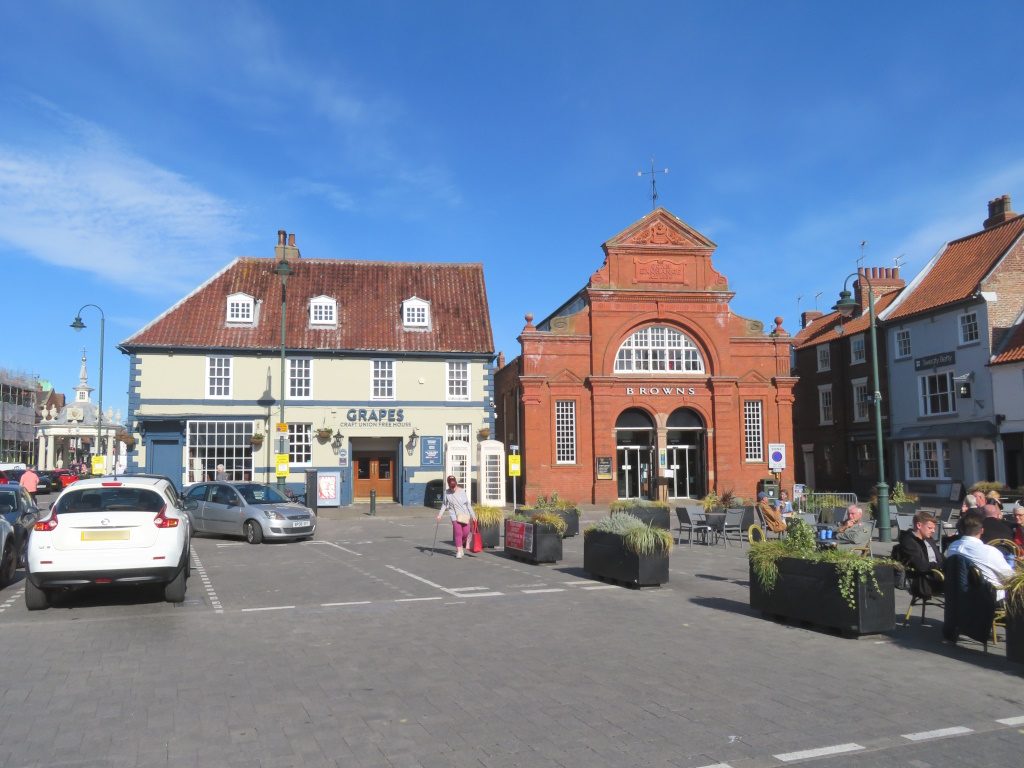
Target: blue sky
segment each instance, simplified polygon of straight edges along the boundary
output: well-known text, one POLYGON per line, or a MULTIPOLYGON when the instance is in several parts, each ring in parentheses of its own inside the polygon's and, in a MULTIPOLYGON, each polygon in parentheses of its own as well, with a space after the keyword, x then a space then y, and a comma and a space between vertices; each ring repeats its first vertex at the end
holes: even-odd
POLYGON ((82 313, 88 329, 78 334, 68 327, 82 303, 98 303, 107 315, 104 403, 127 413, 127 361, 115 346, 238 255, 271 256, 278 228, 294 232, 304 257, 484 262, 496 345, 512 358, 525 311, 542 318, 578 289, 602 263, 601 244, 650 210, 649 183, 636 174, 654 164, 670 171, 659 179, 659 203, 718 244, 714 266, 729 278, 735 312, 769 323, 778 314, 795 334, 799 309, 830 308, 866 242, 866 266, 889 266, 903 253, 908 282, 945 241, 980 229, 989 199, 1007 193, 1024 209, 1024 111, 1019 40, 1024 6, 1008 2, 996 12, 962 3, 420 2, 7 2, 0 5, 5 44, 0 49, 0 256, 5 267, 3 367, 38 374, 69 395, 77 382, 79 348, 89 349, 91 384, 96 385, 98 313, 82 313))

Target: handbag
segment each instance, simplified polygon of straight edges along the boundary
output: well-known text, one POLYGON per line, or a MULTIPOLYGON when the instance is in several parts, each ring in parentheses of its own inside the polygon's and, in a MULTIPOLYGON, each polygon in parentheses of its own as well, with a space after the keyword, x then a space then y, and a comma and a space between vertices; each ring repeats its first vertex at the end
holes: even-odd
POLYGON ((473 519, 472 526, 472 541, 470 549, 473 554, 482 552, 483 548, 482 539, 479 530, 478 522, 473 519))
POLYGON ((468 524, 471 518, 469 514, 461 512, 456 512, 456 518, 457 522, 461 524, 468 524))

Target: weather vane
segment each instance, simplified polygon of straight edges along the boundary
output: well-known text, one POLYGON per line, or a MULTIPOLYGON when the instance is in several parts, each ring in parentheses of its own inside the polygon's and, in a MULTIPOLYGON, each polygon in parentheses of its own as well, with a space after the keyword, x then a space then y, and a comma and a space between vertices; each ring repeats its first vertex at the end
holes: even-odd
POLYGON ((867 245, 867 241, 861 241, 860 243, 861 251, 861 255, 857 262, 858 268, 862 267, 865 259, 865 246, 867 245))
POLYGON ((638 176, 642 177, 644 175, 651 175, 652 190, 651 194, 652 204, 652 210, 656 210, 658 195, 656 188, 656 173, 659 172, 668 173, 668 169, 666 168, 662 171, 656 171, 654 167, 654 156, 651 157, 651 170, 648 172, 638 172, 638 176))

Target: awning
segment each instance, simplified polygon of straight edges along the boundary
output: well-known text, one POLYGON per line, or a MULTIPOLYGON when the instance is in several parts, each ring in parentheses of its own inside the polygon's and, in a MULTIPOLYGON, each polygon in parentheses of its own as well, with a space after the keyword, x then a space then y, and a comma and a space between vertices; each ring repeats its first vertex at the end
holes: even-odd
POLYGON ((995 424, 990 421, 975 421, 973 422, 951 422, 942 424, 918 425, 905 427, 899 430, 891 439, 895 440, 942 439, 965 439, 977 437, 988 438, 993 438, 998 434, 995 424))

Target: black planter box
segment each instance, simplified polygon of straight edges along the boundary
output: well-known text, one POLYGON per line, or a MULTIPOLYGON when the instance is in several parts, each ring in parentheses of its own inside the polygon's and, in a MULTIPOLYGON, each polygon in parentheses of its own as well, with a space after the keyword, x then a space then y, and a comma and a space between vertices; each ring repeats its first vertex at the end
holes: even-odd
POLYGON ((667 554, 653 555, 641 557, 625 550, 620 535, 591 530, 584 538, 584 569, 593 576, 636 586, 655 586, 669 582, 669 558, 667 554))
POLYGON ((626 508, 617 511, 628 513, 638 518, 646 524, 661 528, 665 530, 670 530, 670 508, 639 506, 626 508))
POLYGON ((774 589, 770 592, 766 592, 750 565, 750 607, 764 613, 835 629, 846 635, 873 634, 892 631, 895 626, 894 576, 892 566, 876 566, 875 575, 881 594, 873 586, 870 580, 856 585, 856 608, 851 608, 839 591, 839 574, 833 563, 817 563, 795 558, 783 558, 778 561, 779 573, 774 589))
POLYGON ((495 548, 500 544, 501 536, 501 525, 496 525, 487 528, 481 527, 479 529, 483 548, 495 548))
POLYGON ((1019 663, 1024 664, 1024 614, 1011 612, 1008 611, 1006 615, 1006 649, 1007 659, 1019 663))
POLYGON ((549 525, 538 525, 531 523, 505 520, 505 552, 511 557, 534 563, 554 563, 563 558, 562 539, 554 528, 549 525), (518 535, 518 526, 522 526, 523 536, 518 535))
POLYGON ((564 534, 564 538, 572 537, 579 534, 579 509, 548 509, 544 512, 551 512, 562 518, 567 523, 567 529, 564 534))

